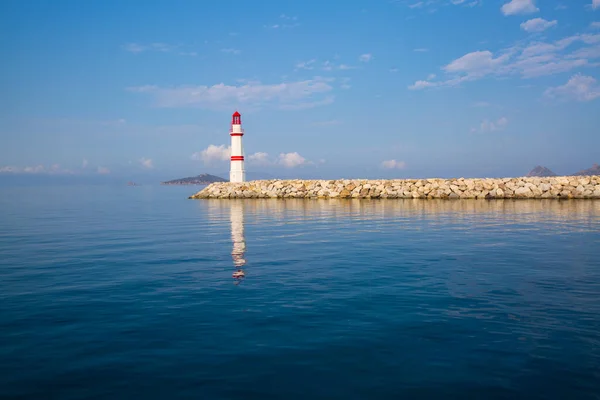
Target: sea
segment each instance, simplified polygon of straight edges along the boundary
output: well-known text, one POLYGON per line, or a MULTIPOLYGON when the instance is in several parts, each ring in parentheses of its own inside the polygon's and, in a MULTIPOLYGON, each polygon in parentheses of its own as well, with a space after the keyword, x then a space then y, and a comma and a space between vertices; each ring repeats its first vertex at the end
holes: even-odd
POLYGON ((600 201, 592 200, 224 200, 189 200, 199 186, 57 185, 14 185, 0 188, 0 399, 584 399, 600 399, 600 201))

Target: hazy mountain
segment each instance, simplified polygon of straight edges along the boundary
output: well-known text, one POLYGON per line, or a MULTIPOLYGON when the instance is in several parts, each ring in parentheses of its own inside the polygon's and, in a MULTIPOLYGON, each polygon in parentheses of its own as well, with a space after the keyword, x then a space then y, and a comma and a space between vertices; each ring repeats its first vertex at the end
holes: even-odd
POLYGON ((591 168, 580 171, 572 175, 577 176, 598 175, 600 175, 600 165, 596 164, 593 164, 593 166, 591 168))
POLYGON ((161 182, 161 184, 166 185, 203 185, 210 184, 216 182, 227 182, 228 180, 214 175, 206 174, 202 174, 197 176, 184 178, 161 182))
POLYGON ((558 176, 555 173, 546 167, 542 166, 537 166, 526 175, 529 177, 547 177, 558 176))

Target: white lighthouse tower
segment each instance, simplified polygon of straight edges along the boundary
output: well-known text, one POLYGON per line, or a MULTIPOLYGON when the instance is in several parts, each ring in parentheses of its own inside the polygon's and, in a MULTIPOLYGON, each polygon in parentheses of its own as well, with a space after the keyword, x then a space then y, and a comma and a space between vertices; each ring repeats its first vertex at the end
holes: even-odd
POLYGON ((230 182, 245 182, 245 176, 244 157, 242 141, 243 131, 241 125, 241 114, 236 110, 232 116, 230 135, 231 137, 231 157, 230 178, 230 182))

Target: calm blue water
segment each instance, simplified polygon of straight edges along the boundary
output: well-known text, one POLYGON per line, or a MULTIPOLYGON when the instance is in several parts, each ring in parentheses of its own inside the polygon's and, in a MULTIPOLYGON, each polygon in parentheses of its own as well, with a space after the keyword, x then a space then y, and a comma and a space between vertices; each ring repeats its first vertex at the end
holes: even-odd
POLYGON ((191 187, 62 186, 0 188, 0 398, 65 399, 168 398, 222 399, 315 398, 374 399, 382 398, 599 399, 600 390, 600 201, 378 201, 186 200, 197 188, 191 187), (240 268, 246 277, 236 281, 231 274, 240 268))

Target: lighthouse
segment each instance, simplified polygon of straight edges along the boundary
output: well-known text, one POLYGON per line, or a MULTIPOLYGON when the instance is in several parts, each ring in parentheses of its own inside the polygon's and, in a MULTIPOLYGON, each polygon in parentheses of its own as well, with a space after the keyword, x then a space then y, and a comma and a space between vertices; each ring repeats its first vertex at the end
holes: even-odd
POLYGON ((230 182, 245 182, 245 177, 244 156, 242 143, 243 131, 241 125, 241 115, 239 112, 235 111, 232 116, 231 129, 230 128, 231 144, 231 157, 230 178, 230 182))

